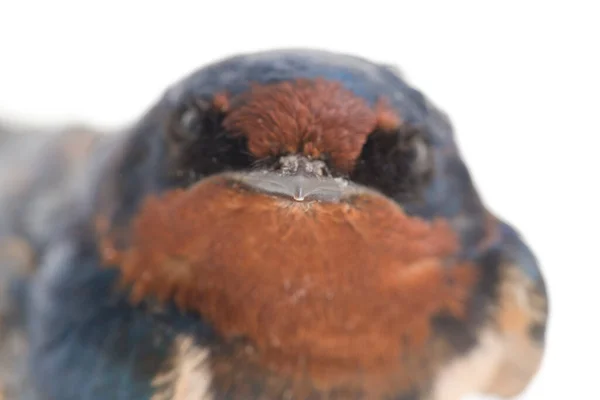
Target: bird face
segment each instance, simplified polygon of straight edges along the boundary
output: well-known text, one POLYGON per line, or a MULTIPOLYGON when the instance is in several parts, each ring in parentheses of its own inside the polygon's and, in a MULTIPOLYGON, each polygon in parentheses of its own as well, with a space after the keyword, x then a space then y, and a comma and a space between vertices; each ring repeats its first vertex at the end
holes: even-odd
POLYGON ((532 350, 531 365, 504 393, 517 393, 529 381, 541 357, 529 335, 532 326, 545 324, 545 302, 516 309, 500 305, 516 296, 509 265, 522 261, 504 254, 506 237, 519 244, 483 206, 458 155, 447 120, 419 94, 384 67, 344 57, 334 62, 323 54, 283 54, 284 64, 271 54, 233 58, 208 67, 176 84, 133 128, 105 170, 96 195, 94 233, 102 269, 116 271, 118 291, 126 294, 126 308, 136 315, 159 320, 166 314, 180 322, 156 329, 160 338, 172 337, 169 362, 159 362, 160 373, 153 380, 157 398, 291 398, 351 398, 450 399, 495 386, 503 352, 505 329, 532 350), (523 323, 513 323, 517 315, 523 323))
POLYGON ((104 247, 108 262, 119 266, 124 283, 130 285, 133 302, 152 296, 162 301, 172 300, 181 309, 196 312, 206 318, 226 341, 244 337, 259 353, 254 366, 294 375, 306 375, 314 385, 351 387, 358 378, 380 382, 387 375, 390 383, 378 386, 383 394, 409 375, 399 360, 406 357, 406 364, 422 363, 422 349, 436 339, 430 328, 433 315, 465 317, 469 288, 475 283, 475 273, 467 263, 451 262, 458 245, 455 234, 443 220, 430 223, 406 214, 398 203, 379 192, 377 188, 416 197, 432 169, 427 139, 415 128, 404 126, 399 115, 384 107, 384 98, 373 108, 339 84, 320 80, 302 80, 257 86, 231 99, 221 94, 210 101, 194 100, 178 114, 166 133, 166 165, 177 186, 144 200, 129 225, 129 243, 122 251, 107 243, 104 247))

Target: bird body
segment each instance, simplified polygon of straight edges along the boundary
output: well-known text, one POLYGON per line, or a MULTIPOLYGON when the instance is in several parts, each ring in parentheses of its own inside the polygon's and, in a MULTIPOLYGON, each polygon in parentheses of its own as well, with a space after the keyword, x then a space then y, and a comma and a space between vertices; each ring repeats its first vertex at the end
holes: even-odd
MULTIPOLYGON (((352 56, 309 50, 280 50, 232 57, 205 66, 172 86, 134 125, 117 134, 105 135, 82 128, 69 129, 47 139, 29 137, 32 164, 18 163, 2 153, 4 183, 0 198, 1 300, 9 305, 0 326, 4 337, 23 338, 19 352, 0 338, 0 354, 14 366, 10 379, 15 399, 354 399, 453 400, 475 392, 511 397, 521 392, 534 376, 542 359, 548 307, 544 282, 534 256, 515 229, 489 212, 479 197, 457 147, 449 119, 391 68, 352 56)), ((24 136, 4 133, 3 149, 24 136)))

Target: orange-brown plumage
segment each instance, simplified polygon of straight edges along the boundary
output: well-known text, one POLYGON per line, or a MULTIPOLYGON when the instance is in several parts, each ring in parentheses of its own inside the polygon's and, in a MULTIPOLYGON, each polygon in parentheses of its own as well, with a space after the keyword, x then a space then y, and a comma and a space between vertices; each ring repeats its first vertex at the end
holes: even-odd
POLYGON ((313 379, 325 378, 328 383, 360 370, 406 376, 411 373, 400 374, 401 358, 417 362, 425 358, 425 347, 433 341, 430 317, 442 313, 463 318, 470 290, 476 279, 476 271, 469 263, 455 264, 453 257, 457 251, 457 239, 447 224, 441 220, 430 223, 406 215, 399 206, 380 195, 368 192, 344 203, 299 203, 244 190, 220 176, 206 180, 186 190, 174 190, 146 200, 131 227, 129 248, 117 251, 107 242, 102 247, 108 262, 119 265, 124 282, 131 285, 135 300, 150 295, 163 300, 173 299, 181 308, 201 313, 225 337, 245 336, 258 347, 263 365, 296 374, 300 359, 313 379))
POLYGON ((339 83, 330 81, 299 79, 295 81, 266 85, 253 85, 248 92, 231 100, 230 109, 222 125, 228 130, 246 136, 248 140, 248 149, 257 159, 285 154, 302 154, 313 157, 329 156, 336 167, 342 171, 350 172, 362 149, 368 135, 379 126, 386 129, 395 129, 402 121, 382 100, 373 108, 362 98, 354 94, 339 83))

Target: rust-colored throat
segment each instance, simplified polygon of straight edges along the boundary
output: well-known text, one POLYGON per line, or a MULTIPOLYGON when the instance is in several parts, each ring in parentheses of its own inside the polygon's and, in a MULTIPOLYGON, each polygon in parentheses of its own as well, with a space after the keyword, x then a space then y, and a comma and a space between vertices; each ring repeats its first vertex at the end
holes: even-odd
POLYGON ((121 252, 104 245, 111 262, 119 267, 124 281, 131 285, 134 300, 147 296, 174 301, 183 309, 199 312, 225 338, 245 336, 258 348, 261 362, 280 371, 293 371, 300 361, 310 375, 346 373, 350 370, 395 369, 404 347, 418 348, 428 341, 431 313, 435 311, 460 316, 464 311, 468 288, 474 279, 472 269, 449 261, 457 248, 456 238, 445 222, 429 222, 406 215, 398 205, 381 195, 321 174, 305 175, 291 169, 274 173, 227 174, 208 178, 187 189, 178 189, 146 200, 131 227, 130 247, 121 252))

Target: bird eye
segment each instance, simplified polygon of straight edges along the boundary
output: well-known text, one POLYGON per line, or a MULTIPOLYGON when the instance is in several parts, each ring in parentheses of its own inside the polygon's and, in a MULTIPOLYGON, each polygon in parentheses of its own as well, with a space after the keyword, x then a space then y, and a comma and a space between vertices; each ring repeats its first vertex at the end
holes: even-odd
POLYGON ((173 139, 178 140, 186 140, 186 141, 198 139, 200 132, 204 130, 204 126, 211 111, 209 103, 204 101, 191 101, 183 104, 179 110, 175 112, 169 130, 173 139))
POLYGON ((173 112, 170 123, 167 129, 167 139, 169 150, 170 168, 171 176, 175 176, 178 181, 188 184, 209 175, 229 170, 237 170, 249 167, 253 161, 247 150, 246 139, 239 135, 233 135, 222 126, 226 113, 210 101, 205 99, 193 99, 183 102, 178 109, 173 112))
POLYGON ((433 169, 433 155, 432 148, 423 130, 411 125, 403 125, 393 131, 378 130, 372 133, 363 147, 361 154, 351 175, 351 179, 358 183, 372 187, 392 197, 411 198, 418 197, 421 190, 431 177, 433 169))
POLYGON ((182 114, 180 118, 180 122, 182 130, 187 131, 191 131, 195 129, 198 125, 200 121, 200 116, 198 110, 194 108, 190 108, 185 110, 182 114))
POLYGON ((429 175, 432 171, 433 166, 432 153, 430 146, 425 140, 424 136, 421 134, 417 134, 412 137, 412 141, 411 145, 413 153, 413 162, 412 160, 413 171, 416 175, 425 177, 429 175))

